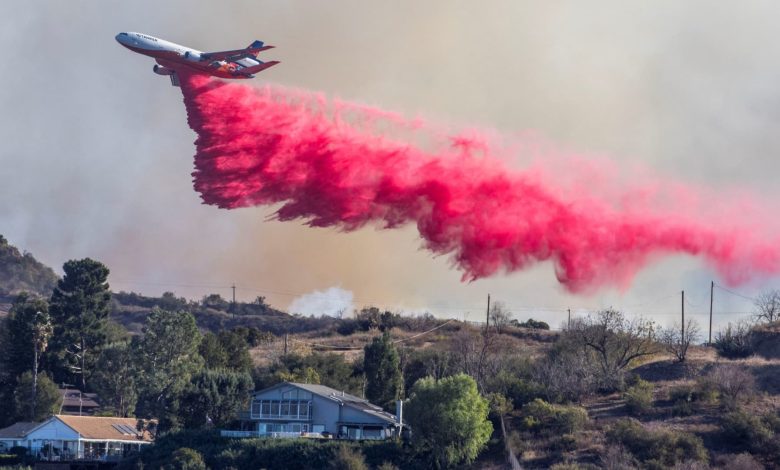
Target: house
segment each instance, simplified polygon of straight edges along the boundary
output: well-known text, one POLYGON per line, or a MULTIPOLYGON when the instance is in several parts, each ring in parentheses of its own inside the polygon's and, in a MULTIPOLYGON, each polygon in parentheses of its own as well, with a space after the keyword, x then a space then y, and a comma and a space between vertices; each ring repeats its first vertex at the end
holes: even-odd
POLYGON ((87 415, 89 416, 94 415, 100 407, 97 394, 93 393, 83 393, 77 389, 65 389, 61 388, 57 389, 62 397, 62 403, 60 409, 60 414, 76 415, 81 416, 87 415))
POLYGON ((19 422, 0 430, 0 453, 6 453, 13 447, 24 445, 24 436, 30 431, 39 425, 41 423, 33 422, 19 422))
POLYGON ((400 435, 401 421, 398 416, 388 413, 364 399, 321 385, 285 382, 263 390, 253 392, 250 402, 250 409, 241 414, 242 431, 223 431, 221 435, 229 437, 332 437, 344 439, 384 439, 400 435))
MULTIPOLYGON (((8 446, 20 446, 28 448, 31 454, 45 460, 118 460, 130 453, 140 450, 141 446, 151 444, 153 439, 148 430, 137 430, 139 420, 132 418, 100 417, 63 415, 54 415, 41 423, 17 423, 0 431, 0 440, 8 446)), ((143 422, 145 428, 154 422, 143 422)))

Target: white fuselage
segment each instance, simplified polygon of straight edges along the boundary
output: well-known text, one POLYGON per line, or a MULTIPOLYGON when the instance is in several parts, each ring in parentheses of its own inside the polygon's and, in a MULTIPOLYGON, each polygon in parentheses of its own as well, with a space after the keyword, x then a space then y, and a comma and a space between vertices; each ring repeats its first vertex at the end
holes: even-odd
MULTIPOLYGON (((183 66, 202 73, 224 78, 252 78, 252 74, 241 74, 243 68, 250 69, 263 63, 250 57, 243 57, 234 61, 218 60, 207 60, 202 58, 203 52, 161 39, 141 33, 133 32, 121 32, 115 38, 120 44, 133 51, 156 59, 157 63, 164 67, 173 68, 183 66)), ((155 72, 160 73, 156 67, 155 72)))

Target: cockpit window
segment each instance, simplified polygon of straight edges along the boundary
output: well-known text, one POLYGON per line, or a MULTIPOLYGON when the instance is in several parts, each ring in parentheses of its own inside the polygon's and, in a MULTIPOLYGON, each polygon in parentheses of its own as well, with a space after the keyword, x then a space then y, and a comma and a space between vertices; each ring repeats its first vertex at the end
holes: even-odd
POLYGON ((126 36, 129 35, 125 32, 122 32, 118 35, 122 36, 126 36))

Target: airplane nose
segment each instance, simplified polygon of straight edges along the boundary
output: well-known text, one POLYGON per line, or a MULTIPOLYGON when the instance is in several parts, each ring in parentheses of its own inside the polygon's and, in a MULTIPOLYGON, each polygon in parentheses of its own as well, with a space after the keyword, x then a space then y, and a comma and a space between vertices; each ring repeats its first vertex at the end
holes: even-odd
POLYGON ((125 41, 128 36, 127 33, 123 32, 121 32, 115 36, 116 41, 120 43, 121 44, 125 44, 125 41))

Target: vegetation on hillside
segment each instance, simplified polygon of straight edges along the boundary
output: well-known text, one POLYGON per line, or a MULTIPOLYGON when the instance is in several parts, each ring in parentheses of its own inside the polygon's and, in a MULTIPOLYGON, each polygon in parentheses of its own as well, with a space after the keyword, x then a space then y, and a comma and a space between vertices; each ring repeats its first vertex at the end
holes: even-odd
POLYGON ((40 419, 60 408, 56 383, 78 384, 83 391, 99 393, 103 414, 157 419, 157 443, 123 464, 127 468, 246 468, 261 460, 266 468, 462 468, 503 464, 504 448, 526 468, 589 469, 726 468, 739 470, 780 467, 780 419, 776 403, 780 390, 780 294, 759 297, 753 322, 735 322, 716 332, 712 348, 697 345, 700 336, 695 321, 663 330, 646 318, 632 318, 612 308, 573 319, 562 332, 549 331, 545 323, 533 320, 518 322, 502 304, 493 305, 489 327, 439 320, 429 315, 413 317, 366 306, 347 318, 293 316, 272 308, 261 297, 250 303, 231 303, 212 293, 195 302, 168 292, 159 297, 109 292, 109 269, 96 260, 84 259, 65 262, 64 275, 45 292, 18 293, 0 325, 0 401, 0 427, 19 420, 40 419), (249 392, 285 381, 318 383, 368 398, 391 411, 397 398, 405 400, 405 414, 412 438, 403 441, 348 443, 331 440, 222 439, 214 428, 232 427, 239 412, 246 409, 249 392))
POLYGON ((10 296, 25 292, 29 292, 47 296, 50 294, 56 283, 58 278, 53 270, 36 260, 32 254, 27 252, 22 253, 0 234, 0 296, 10 296))

